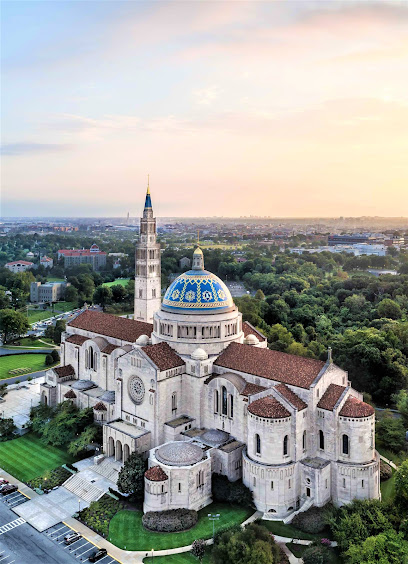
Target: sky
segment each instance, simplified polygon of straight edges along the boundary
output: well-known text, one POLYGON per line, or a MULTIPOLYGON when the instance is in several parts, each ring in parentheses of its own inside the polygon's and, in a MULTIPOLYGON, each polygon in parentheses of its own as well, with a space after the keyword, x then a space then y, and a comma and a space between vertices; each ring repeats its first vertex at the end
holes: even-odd
POLYGON ((31 1, 2 1, 1 124, 2 165, 1 182, 1 216, 133 216, 140 216, 149 173, 155 216, 240 216, 255 215, 277 217, 408 216, 408 2, 332 1, 154 1, 31 1))

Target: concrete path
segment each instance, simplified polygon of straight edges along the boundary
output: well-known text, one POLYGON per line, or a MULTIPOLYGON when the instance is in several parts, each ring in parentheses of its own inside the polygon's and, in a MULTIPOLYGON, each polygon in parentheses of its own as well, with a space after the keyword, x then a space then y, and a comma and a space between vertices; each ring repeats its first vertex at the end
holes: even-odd
POLYGON ((382 460, 389 465, 395 470, 399 469, 398 468, 398 466, 393 462, 385 457, 381 455, 380 454, 380 459, 382 460))
MULTIPOLYGON (((45 375, 45 372, 31 374, 33 380, 23 386, 12 385, 11 381, 7 379, 8 387, 8 392, 4 397, 0 403, 0 416, 7 418, 13 418, 15 425, 20 429, 28 423, 30 411, 31 407, 37 406, 40 402, 40 383, 43 382, 43 378, 35 378, 38 374, 45 375)), ((4 381, 0 380, 0 384, 4 381)))

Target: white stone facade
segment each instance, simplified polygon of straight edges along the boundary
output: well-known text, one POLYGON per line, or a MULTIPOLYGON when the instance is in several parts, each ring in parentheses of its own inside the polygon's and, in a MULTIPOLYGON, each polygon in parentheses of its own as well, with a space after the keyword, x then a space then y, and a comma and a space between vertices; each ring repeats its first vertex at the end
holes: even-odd
MULTIPOLYGON (((142 453, 148 458, 149 470, 146 475, 145 510, 152 511, 184 507, 198 509, 211 502, 211 473, 226 475, 232 481, 240 479, 253 491, 256 507, 270 518, 284 519, 306 504, 320 506, 330 500, 339 505, 355 499, 379 498, 379 457, 375 450, 374 412, 351 386, 346 373, 332 362, 330 353, 326 363, 269 350, 265 338, 249 324, 242 322, 242 316, 233 304, 223 311, 200 311, 200 303, 195 311, 170 311, 146 296, 135 300, 135 306, 144 308, 144 321, 131 320, 89 311, 82 314, 68 325, 62 337, 61 367, 47 371, 46 383, 42 388, 43 401, 51 404, 67 400, 75 402, 79 407, 94 407, 95 421, 103 425, 103 449, 106 454, 124 462, 132 452, 142 453), (168 460, 163 454, 166 449, 200 453, 182 465, 168 460)), ((151 281, 156 279, 161 255, 152 254, 148 261, 141 257, 139 266, 153 266, 151 281)), ((155 235, 147 227, 145 251, 157 251, 155 235)), ((202 253, 194 254, 193 266, 204 272, 202 253)), ((136 289, 143 289, 149 277, 136 275, 136 289)), ((211 287, 221 288, 213 274, 207 275, 211 287)), ((151 207, 145 223, 151 225, 152 212, 151 207)))

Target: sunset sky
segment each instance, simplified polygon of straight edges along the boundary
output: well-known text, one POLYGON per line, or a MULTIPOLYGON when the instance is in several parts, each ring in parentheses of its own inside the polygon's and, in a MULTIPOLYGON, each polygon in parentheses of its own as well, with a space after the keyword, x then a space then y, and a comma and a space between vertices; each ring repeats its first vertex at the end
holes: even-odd
POLYGON ((278 217, 388 215, 408 215, 408 2, 306 2, 209 2, 115 2, 2 1, 2 216, 111 216, 140 215, 148 173, 156 216, 228 216, 257 215, 278 217))

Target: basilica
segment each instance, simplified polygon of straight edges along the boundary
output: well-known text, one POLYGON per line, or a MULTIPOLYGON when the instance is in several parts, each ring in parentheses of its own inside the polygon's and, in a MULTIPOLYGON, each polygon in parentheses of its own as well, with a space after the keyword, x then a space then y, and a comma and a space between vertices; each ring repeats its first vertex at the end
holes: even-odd
POLYGON ((48 370, 41 391, 41 401, 52 405, 69 400, 81 408, 93 407, 95 421, 103 426, 103 454, 105 458, 124 462, 132 452, 143 453, 148 460, 145 482, 144 512, 181 508, 200 509, 212 502, 211 481, 212 473, 224 475, 231 481, 242 480, 253 493, 255 505, 265 518, 290 520, 293 515, 312 506, 322 506, 330 500, 339 505, 358 499, 380 498, 379 456, 375 449, 375 417, 373 408, 362 401, 362 395, 352 388, 347 373, 333 362, 329 348, 326 362, 270 350, 264 335, 243 319, 226 285, 215 275, 205 269, 203 252, 198 245, 193 254, 192 268, 173 281, 162 298, 160 245, 156 238, 156 223, 148 188, 140 227, 140 237, 136 250, 134 320, 86 310, 68 324, 61 343, 61 366, 48 370))

